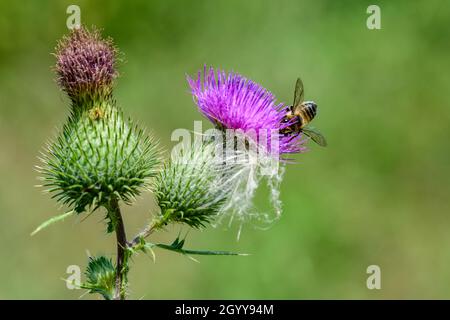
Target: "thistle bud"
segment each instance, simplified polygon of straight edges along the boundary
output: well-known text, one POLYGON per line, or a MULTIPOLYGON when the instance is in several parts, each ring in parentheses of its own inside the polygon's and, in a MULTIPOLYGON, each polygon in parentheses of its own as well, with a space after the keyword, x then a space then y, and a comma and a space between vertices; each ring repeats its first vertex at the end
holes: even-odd
POLYGON ((56 141, 50 144, 47 154, 43 157, 44 165, 41 169, 44 183, 59 201, 70 206, 78 213, 89 209, 94 210, 102 205, 107 208, 111 200, 122 200, 129 203, 147 184, 147 179, 155 175, 155 165, 157 161, 156 144, 130 121, 125 119, 112 98, 112 90, 113 82, 117 75, 115 68, 116 52, 111 40, 103 40, 97 30, 90 31, 84 28, 73 30, 71 34, 60 41, 56 55, 57 60, 56 69, 59 84, 72 100, 74 108, 68 121, 56 141))
POLYGON ((55 69, 57 74, 57 81, 61 88, 68 94, 75 106, 86 106, 98 101, 102 101, 108 99, 111 95, 114 81, 118 74, 116 70, 117 50, 114 46, 111 39, 102 39, 99 31, 95 29, 91 31, 83 27, 72 30, 70 35, 66 36, 58 43, 55 55, 57 60, 55 69))
POLYGON ((156 179, 156 192, 157 202, 161 210, 160 221, 164 224, 171 222, 178 222, 185 223, 192 227, 198 228, 203 227, 221 213, 232 186, 230 178, 231 168, 222 162, 219 157, 215 157, 216 146, 212 144, 193 143, 192 147, 179 149, 174 152, 170 163, 164 167, 156 179))
POLYGON ((154 176, 157 159, 156 143, 148 137, 129 120, 124 120, 122 114, 118 108, 108 102, 104 103, 69 119, 62 132, 55 142, 51 144, 47 153, 43 159, 45 165, 41 169, 43 176, 44 183, 59 201, 70 206, 79 213, 89 208, 94 210, 100 206, 107 206, 112 198, 128 202, 134 198, 147 183, 147 178, 154 176))
POLYGON ((115 287, 115 281, 116 271, 114 266, 111 260, 103 256, 97 257, 90 257, 88 265, 85 273, 86 277, 86 282, 81 285, 81 288, 89 290, 90 293, 97 293, 102 295, 105 300, 110 300, 113 298, 115 287))

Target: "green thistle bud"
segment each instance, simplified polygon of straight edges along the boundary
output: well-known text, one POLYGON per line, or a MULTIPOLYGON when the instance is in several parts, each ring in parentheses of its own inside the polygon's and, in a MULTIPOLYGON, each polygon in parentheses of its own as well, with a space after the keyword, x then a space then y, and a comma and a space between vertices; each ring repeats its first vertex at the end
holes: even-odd
POLYGON ((122 114, 117 107, 107 101, 89 110, 85 110, 72 116, 64 127, 61 135, 49 146, 47 154, 43 158, 44 165, 40 170, 43 175, 44 184, 57 200, 72 207, 78 214, 88 208, 94 210, 101 206, 107 207, 112 199, 122 200, 128 202, 134 198, 147 183, 147 178, 152 177, 156 174, 155 169, 157 162, 156 144, 140 130, 129 120, 124 120, 122 114))
POLYGON ((90 293, 98 293, 102 295, 106 300, 110 300, 113 298, 115 289, 115 281, 116 271, 114 266, 111 260, 103 256, 97 257, 90 257, 88 265, 85 274, 87 279, 85 283, 81 285, 81 288, 88 289, 90 293))
POLYGON ((182 148, 172 154, 171 162, 161 171, 156 180, 156 195, 158 204, 161 210, 160 219, 160 226, 172 222, 179 222, 188 224, 189 226, 198 228, 203 227, 222 212, 223 206, 227 199, 232 185, 230 182, 231 168, 223 163, 221 159, 215 156, 216 148, 214 144, 202 144, 196 143, 190 148, 182 148))

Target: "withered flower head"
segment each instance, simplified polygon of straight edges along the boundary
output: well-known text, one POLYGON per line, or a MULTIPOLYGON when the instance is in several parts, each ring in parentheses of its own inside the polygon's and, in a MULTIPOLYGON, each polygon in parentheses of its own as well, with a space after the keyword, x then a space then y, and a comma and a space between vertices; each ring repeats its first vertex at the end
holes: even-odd
POLYGON ((116 69, 117 55, 117 49, 115 48, 111 39, 103 39, 98 29, 87 30, 84 26, 73 30, 69 35, 64 37, 57 45, 55 55, 57 60, 56 63, 57 82, 76 105, 108 99, 111 95, 114 81, 118 74, 116 69))

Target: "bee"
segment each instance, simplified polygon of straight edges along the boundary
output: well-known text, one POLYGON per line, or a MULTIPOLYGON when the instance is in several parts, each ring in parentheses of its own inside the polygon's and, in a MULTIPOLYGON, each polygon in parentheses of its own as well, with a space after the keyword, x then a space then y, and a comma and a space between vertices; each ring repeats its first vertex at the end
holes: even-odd
POLYGON ((287 112, 282 121, 284 123, 290 122, 293 123, 280 131, 281 133, 287 135, 294 135, 302 133, 309 137, 316 143, 321 146, 325 147, 327 144, 326 140, 322 134, 316 130, 307 126, 314 118, 317 113, 317 104, 312 101, 303 101, 304 97, 304 89, 302 80, 299 77, 296 82, 293 105, 287 108, 287 112))

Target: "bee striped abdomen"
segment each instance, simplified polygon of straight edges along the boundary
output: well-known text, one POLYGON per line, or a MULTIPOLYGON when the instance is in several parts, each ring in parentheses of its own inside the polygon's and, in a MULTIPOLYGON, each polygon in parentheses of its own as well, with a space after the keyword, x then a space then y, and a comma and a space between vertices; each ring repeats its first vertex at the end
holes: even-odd
POLYGON ((304 103, 303 103, 299 111, 300 115, 300 116, 302 119, 302 124, 305 125, 312 121, 315 116, 317 112, 317 105, 314 103, 306 102, 304 103))

